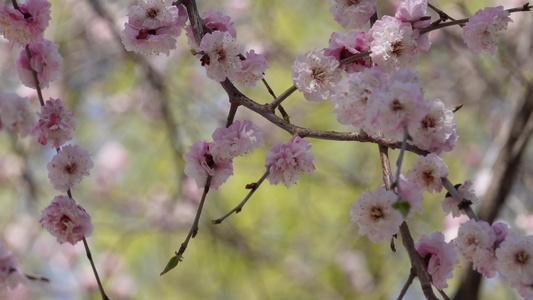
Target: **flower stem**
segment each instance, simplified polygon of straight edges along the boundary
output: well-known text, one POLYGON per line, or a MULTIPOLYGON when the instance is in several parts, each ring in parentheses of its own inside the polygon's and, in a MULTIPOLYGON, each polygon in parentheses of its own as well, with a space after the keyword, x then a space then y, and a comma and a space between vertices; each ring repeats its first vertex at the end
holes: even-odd
POLYGON ((102 285, 96 268, 93 260, 92 255, 85 237, 83 238, 83 242, 86 252, 88 260, 89 259, 93 272, 95 275, 99 289, 100 293, 102 297, 102 300, 109 300, 108 296, 106 294, 102 285))

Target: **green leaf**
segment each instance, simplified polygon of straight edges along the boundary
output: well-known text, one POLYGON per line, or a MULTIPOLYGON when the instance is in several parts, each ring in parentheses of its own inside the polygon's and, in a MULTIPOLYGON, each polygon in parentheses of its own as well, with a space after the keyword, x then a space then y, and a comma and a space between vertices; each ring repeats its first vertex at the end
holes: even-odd
POLYGON ((402 214, 405 218, 406 217, 411 207, 410 203, 409 202, 402 199, 400 199, 392 205, 393 208, 399 210, 402 214))
POLYGON ((182 262, 183 258, 182 254, 178 256, 174 256, 170 259, 165 268, 160 274, 160 276, 161 276, 173 269, 177 266, 179 262, 182 262))
POLYGON ((286 122, 290 123, 290 118, 287 114, 286 116, 283 116, 283 118, 286 122))

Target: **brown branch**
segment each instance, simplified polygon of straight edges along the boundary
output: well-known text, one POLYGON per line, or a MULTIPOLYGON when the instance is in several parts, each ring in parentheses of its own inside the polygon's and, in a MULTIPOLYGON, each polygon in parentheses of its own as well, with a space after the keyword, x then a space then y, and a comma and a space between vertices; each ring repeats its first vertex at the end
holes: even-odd
POLYGON ((266 171, 263 175, 257 182, 253 184, 253 186, 251 190, 245 198, 233 209, 225 215, 219 219, 213 220, 212 221, 213 224, 218 224, 222 223, 225 219, 235 212, 235 213, 239 213, 242 209, 242 207, 246 204, 249 199, 254 193, 261 185, 263 182, 268 176, 270 172, 270 166, 268 166, 266 171))
POLYGON ((414 268, 412 268, 411 267, 409 276, 401 291, 399 296, 398 296, 397 300, 402 300, 413 281, 416 276, 416 272, 414 268))
POLYGON ((87 257, 89 260, 94 274, 96 278, 100 293, 103 300, 109 300, 109 299, 105 292, 100 279, 96 268, 93 260, 92 255, 85 237, 83 237, 83 242, 86 252, 87 257))

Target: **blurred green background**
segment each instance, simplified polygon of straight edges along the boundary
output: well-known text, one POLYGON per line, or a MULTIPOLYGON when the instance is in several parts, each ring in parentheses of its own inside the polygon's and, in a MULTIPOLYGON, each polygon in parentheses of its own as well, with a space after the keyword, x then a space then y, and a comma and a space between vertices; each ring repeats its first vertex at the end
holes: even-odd
MULTIPOLYGON (((189 244, 183 263, 162 278, 158 275, 186 237, 202 192, 183 174, 184 162, 181 157, 197 139, 211 140, 212 131, 224 125, 229 107, 227 96, 219 84, 208 79, 199 63, 189 52, 185 34, 179 36, 177 48, 171 55, 141 58, 124 50, 116 35, 123 27, 131 1, 104 2, 63 0, 52 2, 52 20, 45 37, 59 44, 64 61, 62 78, 43 91, 45 98, 60 98, 74 111, 80 125, 72 142, 89 150, 96 166, 72 194, 92 216, 94 231, 88 240, 107 292, 112 299, 395 299, 409 274, 410 265, 400 239, 396 243, 397 252, 393 254, 387 242, 376 244, 358 235, 356 225, 349 220, 350 204, 366 189, 372 190, 382 184, 378 147, 374 144, 313 140, 316 170, 314 174, 301 176, 298 184, 289 188, 264 184, 239 214, 232 216, 220 225, 212 225, 209 220, 219 218, 239 203, 247 193, 243 186, 259 179, 264 171, 265 151, 275 143, 289 141, 290 135, 252 112, 240 107, 236 120, 252 120, 265 135, 265 147, 234 161, 234 175, 219 190, 209 192, 197 237, 189 244), (158 90, 149 82, 154 78, 162 87, 158 90), (147 74, 147 65, 160 75, 147 74)), ((499 55, 475 55, 463 43, 459 26, 430 33, 433 45, 429 52, 421 53, 419 67, 427 98, 441 98, 449 109, 463 102, 464 107, 455 114, 460 139, 454 151, 443 156, 450 169, 450 180, 456 184, 472 178, 481 196, 487 183, 485 177, 499 145, 500 134, 523 97, 522 81, 531 79, 532 13, 517 13, 501 41, 499 55)), ((12 299, 100 299, 99 293, 82 245, 59 244, 39 225, 40 212, 57 193, 47 179, 46 165, 55 152, 36 144, 33 138, 22 139, 4 130, 0 135, 0 231, 7 248, 14 252, 18 263, 25 272, 50 277, 51 283, 30 282, 7 295, 12 299)), ((251 49, 265 55, 270 67, 264 76, 277 96, 291 86, 291 66, 297 55, 314 49, 327 47, 331 32, 343 30, 333 19, 326 1, 231 0, 223 1, 198 1, 200 12, 217 8, 234 20, 243 53, 251 49)), ((293 124, 321 130, 352 131, 356 129, 336 123, 332 102, 310 103, 298 91, 283 103, 293 124)), ((526 159, 510 203, 501 214, 501 219, 529 234, 533 231, 530 197, 533 168, 532 161, 526 159)), ((415 240, 436 230, 445 231, 448 240, 455 236, 459 221, 445 217, 439 203, 445 194, 426 195, 423 205, 424 212, 408 222, 415 240)), ((32 100, 34 111, 38 109, 35 92, 20 85, 15 72, 15 60, 21 50, 0 38, 1 92, 15 92, 32 100)), ((440 1, 437 6, 456 18, 463 18, 486 6, 495 5, 490 1, 440 1)), ((482 299, 512 299, 517 297, 506 281, 498 277, 483 283, 482 299)), ((255 88, 237 87, 252 99, 265 104, 273 99, 260 82, 255 88)), ((379 15, 393 14, 396 1, 379 1, 379 15)), ((461 267, 457 267, 446 291, 451 297, 457 286, 461 267)), ((419 284, 416 280, 405 298, 422 299, 419 284)), ((408 153, 402 170, 409 169, 416 156, 408 153)), ((505 1, 506 8, 521 6, 521 2, 505 1)), ((533 150, 529 146, 526 157, 530 158, 533 150)), ((399 151, 391 151, 394 162, 399 151)))

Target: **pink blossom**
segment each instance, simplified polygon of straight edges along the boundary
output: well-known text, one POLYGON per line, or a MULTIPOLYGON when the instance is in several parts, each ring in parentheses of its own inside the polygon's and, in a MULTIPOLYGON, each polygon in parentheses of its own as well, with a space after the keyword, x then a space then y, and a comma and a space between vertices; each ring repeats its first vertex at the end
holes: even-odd
POLYGON ((333 97, 335 84, 341 80, 341 74, 339 68, 338 70, 339 62, 333 57, 324 55, 324 50, 316 50, 316 49, 297 57, 297 59, 292 66, 293 71, 292 76, 293 81, 297 89, 302 92, 307 100, 318 102, 333 97))
POLYGON ((522 282, 517 281, 515 282, 511 282, 511 287, 517 290, 520 295, 521 296, 526 300, 533 300, 533 288, 531 285, 520 283, 522 282))
MULTIPOLYGON (((400 194, 402 199, 410 203, 410 209, 405 218, 407 220, 411 219, 414 215, 414 211, 416 211, 420 214, 424 213, 421 205, 424 199, 423 194, 423 190, 419 187, 417 183, 411 181, 405 178, 403 174, 400 174, 400 179, 398 184, 400 188, 400 194)), ((394 193, 398 194, 398 188, 396 188, 394 193)))
POLYGON ((353 25, 354 27, 359 28, 363 26, 369 22, 371 16, 376 12, 377 6, 377 0, 329 0, 327 4, 331 5, 330 10, 334 17, 335 21, 337 21, 342 27, 347 28, 353 25))
POLYGON ((32 135, 37 136, 39 144, 44 145, 48 145, 52 147, 57 148, 73 138, 73 133, 79 124, 77 120, 73 116, 74 113, 64 109, 65 103, 59 99, 54 99, 50 98, 41 109, 41 113, 37 113, 39 119, 32 131, 32 135))
POLYGON ((187 164, 184 171, 187 176, 194 178, 199 189, 200 188, 204 188, 206 184, 208 176, 212 176, 211 184, 209 188, 217 191, 219 186, 226 182, 229 176, 233 175, 233 167, 231 161, 222 162, 215 160, 211 152, 214 143, 208 143, 204 140, 198 140, 191 146, 189 146, 189 152, 183 155, 183 157, 187 164))
POLYGON ((39 87, 44 88, 48 87, 50 82, 54 81, 59 78, 61 65, 63 60, 58 52, 59 46, 51 41, 44 39, 28 44, 31 56, 30 63, 28 63, 27 55, 25 49, 22 50, 16 63, 17 67, 17 71, 19 78, 23 84, 31 88, 36 88, 35 82, 30 67, 37 73, 37 78, 39 82, 39 87))
MULTIPOLYGON (((235 40, 237 36, 234 24, 229 16, 225 15, 220 11, 216 10, 210 10, 202 13, 201 17, 203 20, 206 26, 214 31, 228 32, 235 40)), ((198 45, 193 34, 191 25, 189 24, 186 28, 186 35, 188 38, 188 43, 191 49, 198 51, 198 45)))
POLYGON ((383 16, 383 18, 375 23, 369 32, 373 39, 370 47, 372 52, 370 56, 375 63, 384 71, 388 73, 401 68, 414 68, 418 63, 418 43, 417 41, 418 33, 414 33, 410 23, 405 23, 391 16, 383 16))
POLYGON ((374 125, 378 127, 383 133, 387 137, 395 139, 401 139, 404 127, 419 123, 424 117, 427 111, 426 103, 423 98, 422 86, 419 78, 419 74, 410 69, 402 69, 394 72, 389 78, 388 84, 383 88, 372 93, 369 107, 367 111, 374 125))
POLYGON ((12 289, 16 288, 19 284, 25 282, 25 278, 23 274, 18 267, 13 256, 12 252, 4 248, 4 244, 2 240, 0 240, 0 291, 7 287, 7 288, 12 289))
POLYGON ((396 10, 395 18, 405 23, 411 23, 412 27, 414 31, 419 49, 424 51, 428 51, 431 45, 429 41, 428 34, 419 35, 419 30, 423 29, 431 24, 431 17, 427 15, 427 0, 406 0, 398 3, 396 10))
POLYGON ((297 136, 289 141, 288 144, 278 143, 269 149, 266 153, 266 162, 265 167, 270 169, 270 173, 268 177, 271 184, 275 185, 281 182, 288 188, 291 184, 296 184, 300 174, 309 173, 313 173, 315 169, 314 164, 314 157, 311 150, 312 144, 310 141, 304 140, 297 136))
POLYGON ((380 187, 372 191, 363 192, 357 200, 351 204, 351 208, 350 212, 351 218, 359 227, 359 235, 367 235, 372 242, 377 243, 384 241, 389 241, 393 235, 397 233, 401 224, 404 220, 400 212, 396 209, 392 208, 398 197, 393 191, 387 191, 384 187, 380 187))
POLYGON ((55 237, 60 244, 67 242, 71 243, 73 245, 84 238, 89 236, 92 232, 93 228, 90 215, 79 205, 73 199, 66 196, 61 195, 55 197, 52 201, 50 205, 41 211, 41 218, 39 221, 46 230, 55 237))
POLYGON ((36 121, 35 115, 30 110, 30 101, 26 98, 22 98, 15 94, 4 94, 0 93, 0 131, 4 125, 11 129, 19 133, 21 137, 27 136, 31 131, 35 125, 36 121))
POLYGON ((51 4, 45 0, 28 0, 24 3, 18 4, 20 10, 9 8, 0 3, 0 32, 5 38, 22 46, 35 42, 42 37, 45 30, 48 26, 50 19, 50 10, 51 4))
POLYGON ((448 287, 447 280, 453 278, 453 273, 454 265, 459 263, 454 245, 452 241, 445 243, 444 236, 441 232, 432 232, 431 236, 423 235, 415 245, 415 247, 420 256, 427 259, 428 254, 430 256, 427 268, 428 273, 431 275, 433 285, 441 290, 448 287))
MULTIPOLYGON (((444 211, 448 214, 451 212, 453 217, 458 217, 461 215, 465 214, 463 210, 459 208, 459 204, 451 195, 447 194, 445 200, 441 201, 441 205, 444 211)), ((458 187, 456 187, 458 191, 463 197, 464 199, 469 201, 473 204, 479 204, 479 200, 476 195, 474 190, 471 189, 472 185, 471 181, 468 180, 458 187)))
POLYGON ((335 85, 332 101, 336 104, 333 112, 337 115, 337 119, 341 124, 350 125, 364 129, 369 134, 377 133, 378 130, 371 123, 371 119, 367 115, 367 111, 369 104, 370 95, 374 92, 384 87, 388 79, 387 75, 381 71, 379 67, 372 68, 363 70, 362 72, 351 73, 345 78, 335 85))
MULTIPOLYGON (((370 36, 363 32, 359 32, 355 30, 351 30, 346 33, 340 32, 333 32, 329 41, 329 48, 324 49, 324 54, 327 56, 333 56, 339 61, 348 57, 370 50, 370 36)), ((360 72, 371 66, 371 61, 369 57, 365 57, 339 67, 349 73, 360 72)))
POLYGON ((263 135, 252 122, 246 120, 242 122, 236 121, 227 128, 220 128, 216 129, 212 136, 215 144, 211 148, 211 152, 215 160, 215 161, 224 162, 231 161, 234 157, 251 152, 256 148, 264 146, 263 135))
POLYGON ((455 143, 457 139, 456 128, 454 120, 454 115, 452 111, 448 110, 440 99, 432 99, 426 101, 428 109, 424 118, 419 123, 411 125, 408 131, 413 139, 411 143, 424 150, 438 154, 451 151, 455 147, 455 143))
POLYGON ((235 74, 235 81, 243 84, 248 87, 252 87, 256 85, 256 82, 263 78, 263 74, 268 67, 267 63, 264 56, 260 54, 255 54, 255 50, 251 50, 246 53, 246 59, 241 61, 242 66, 240 71, 235 74))
POLYGON ((422 189, 431 193, 434 191, 441 192, 442 188, 442 178, 448 176, 448 168, 444 161, 438 156, 432 153, 425 156, 419 156, 413 166, 413 169, 408 172, 408 176, 409 180, 418 184, 422 189))
POLYGON ((496 266, 499 272, 512 283, 517 282, 528 285, 533 284, 533 235, 526 236, 510 235, 500 245, 498 249, 496 249, 496 255, 497 259, 496 266))
POLYGON ((204 53, 202 60, 202 64, 206 69, 207 76, 212 79, 218 82, 223 82, 226 78, 233 79, 242 68, 241 61, 239 57, 239 45, 233 37, 228 32, 214 31, 215 32, 204 35, 198 49, 204 53))
POLYGON ((140 0, 138 5, 130 7, 128 14, 128 23, 125 23, 125 28, 120 35, 123 43, 127 51, 134 51, 144 55, 165 53, 168 56, 171 50, 176 48, 176 39, 181 33, 181 28, 185 26, 187 19, 186 11, 182 5, 176 7, 171 0, 140 0))
POLYGON ((64 192, 70 189, 75 189, 78 183, 82 180, 84 176, 89 176, 90 174, 89 170, 94 166, 93 162, 91 159, 88 151, 78 146, 66 145, 59 151, 47 165, 48 172, 48 177, 56 190, 64 192))
POLYGON ((475 13, 475 15, 470 17, 463 28, 463 37, 464 41, 473 52, 477 54, 482 50, 483 50, 492 55, 496 54, 498 50, 497 42, 496 39, 501 35, 503 31, 507 29, 507 23, 513 21, 509 17, 510 13, 504 10, 502 5, 497 7, 488 7, 475 13))
POLYGON ((472 219, 460 225, 458 236, 455 240, 455 245, 459 253, 468 261, 473 262, 473 268, 479 272, 490 278, 494 276, 496 272, 496 257, 494 251, 494 247, 496 240, 496 234, 490 225, 484 221, 476 221, 472 219))

